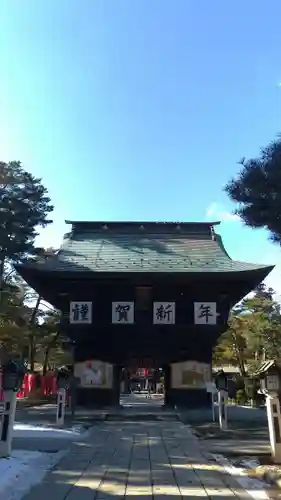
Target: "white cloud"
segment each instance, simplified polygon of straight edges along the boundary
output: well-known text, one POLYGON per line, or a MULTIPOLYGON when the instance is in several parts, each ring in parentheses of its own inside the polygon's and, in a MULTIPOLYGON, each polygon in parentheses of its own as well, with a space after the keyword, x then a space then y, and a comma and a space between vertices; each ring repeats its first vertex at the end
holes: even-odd
POLYGON ((222 221, 233 221, 231 222, 237 221, 235 222, 240 221, 240 220, 239 216, 228 211, 223 208, 224 207, 219 204, 214 202, 209 205, 209 206, 206 211, 206 218, 211 218, 222 221))
POLYGON ((44 248, 52 247, 56 249, 62 245, 63 241, 64 234, 70 231, 71 227, 65 223, 64 217, 56 211, 53 218, 54 222, 45 228, 40 230, 39 231, 39 235, 36 240, 36 245, 41 246, 44 248))

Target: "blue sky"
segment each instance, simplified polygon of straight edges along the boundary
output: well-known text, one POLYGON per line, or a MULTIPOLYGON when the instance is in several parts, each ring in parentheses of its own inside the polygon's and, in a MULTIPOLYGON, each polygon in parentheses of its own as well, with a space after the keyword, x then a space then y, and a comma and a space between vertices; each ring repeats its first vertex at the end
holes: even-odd
POLYGON ((263 0, 233 0, 226 2, 219 0, 79 0, 1 0, 0 56, 1 68, 0 91, 1 120, 0 124, 1 160, 20 159, 26 168, 42 178, 55 205, 54 225, 42 233, 40 244, 58 246, 66 229, 63 219, 130 220, 190 220, 223 219, 220 230, 230 255, 238 260, 278 264, 269 281, 280 293, 279 275, 280 249, 268 241, 266 232, 247 229, 228 215, 234 207, 223 192, 223 186, 238 169, 237 160, 254 155, 280 132, 281 76, 280 58, 281 36, 280 26, 281 0, 271 0, 270 6, 263 0))

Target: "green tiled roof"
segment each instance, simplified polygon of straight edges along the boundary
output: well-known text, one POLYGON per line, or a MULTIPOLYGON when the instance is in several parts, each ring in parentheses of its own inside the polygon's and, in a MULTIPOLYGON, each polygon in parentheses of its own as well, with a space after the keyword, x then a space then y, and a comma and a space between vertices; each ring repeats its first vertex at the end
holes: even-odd
POLYGON ((214 223, 88 223, 80 223, 72 222, 72 230, 66 237, 62 246, 57 255, 48 259, 40 264, 35 264, 38 269, 53 271, 104 272, 175 272, 173 273, 236 272, 264 269, 266 275, 271 270, 270 266, 252 264, 231 260, 224 248, 220 236, 215 233, 213 227, 214 223))

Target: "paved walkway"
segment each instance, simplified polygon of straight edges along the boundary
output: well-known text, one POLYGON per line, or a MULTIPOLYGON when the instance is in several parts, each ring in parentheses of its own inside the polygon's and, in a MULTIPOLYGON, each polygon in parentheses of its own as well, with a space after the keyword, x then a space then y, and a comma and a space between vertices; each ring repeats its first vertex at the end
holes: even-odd
POLYGON ((161 394, 151 394, 150 398, 148 397, 148 393, 143 392, 139 393, 138 392, 134 393, 121 395, 120 400, 120 404, 125 408, 131 408, 137 411, 146 411, 157 409, 155 408, 161 409, 164 405, 164 396, 161 394))
POLYGON ((87 443, 74 443, 69 452, 51 473, 47 475, 42 483, 25 496, 23 500, 112 500, 116 497, 129 498, 136 497, 140 500, 154 499, 159 500, 170 498, 174 500, 187 498, 226 499, 249 499, 250 497, 226 471, 215 463, 200 446, 200 444, 187 427, 176 421, 137 421, 125 419, 121 421, 107 422, 94 427, 87 443))

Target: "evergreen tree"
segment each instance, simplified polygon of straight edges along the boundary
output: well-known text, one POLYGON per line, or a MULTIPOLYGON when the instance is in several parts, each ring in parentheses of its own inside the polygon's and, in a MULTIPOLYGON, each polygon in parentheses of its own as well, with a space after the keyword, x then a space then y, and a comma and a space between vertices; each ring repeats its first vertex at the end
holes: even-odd
POLYGON ((244 157, 240 163, 242 167, 240 173, 227 184, 225 189, 231 199, 239 205, 236 212, 242 219, 246 225, 255 228, 267 228, 273 241, 281 243, 281 138, 280 137, 262 150, 259 157, 246 160, 244 157))
POLYGON ((259 365, 264 359, 281 360, 281 317, 280 304, 273 299, 274 291, 262 284, 255 291, 253 297, 246 297, 233 311, 229 319, 229 326, 227 330, 221 337, 214 351, 213 362, 217 364, 232 364, 239 367, 240 372, 243 377, 246 375, 247 367, 259 365))
POLYGON ((49 213, 53 210, 46 188, 42 185, 41 180, 24 170, 20 162, 14 161, 8 163, 0 162, 0 286, 1 291, 5 266, 7 262, 14 263, 28 257, 36 252, 35 239, 39 227, 44 227, 52 222, 48 217, 49 213))

